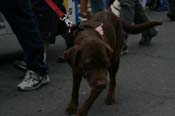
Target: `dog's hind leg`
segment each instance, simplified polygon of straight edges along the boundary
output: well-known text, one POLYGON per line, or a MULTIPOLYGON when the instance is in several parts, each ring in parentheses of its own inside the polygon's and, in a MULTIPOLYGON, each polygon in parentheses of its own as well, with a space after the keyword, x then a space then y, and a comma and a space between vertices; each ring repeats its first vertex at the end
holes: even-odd
POLYGON ((120 59, 119 57, 112 62, 114 64, 111 64, 111 67, 109 69, 109 76, 110 78, 109 87, 106 99, 106 103, 107 105, 111 105, 115 103, 115 94, 116 80, 116 75, 119 67, 119 63, 120 59))
POLYGON ((78 98, 79 100, 79 91, 80 85, 82 78, 82 77, 79 73, 75 73, 75 71, 73 71, 73 83, 72 94, 70 102, 66 110, 66 113, 70 115, 71 114, 75 114, 77 112, 77 108, 79 103, 78 98))

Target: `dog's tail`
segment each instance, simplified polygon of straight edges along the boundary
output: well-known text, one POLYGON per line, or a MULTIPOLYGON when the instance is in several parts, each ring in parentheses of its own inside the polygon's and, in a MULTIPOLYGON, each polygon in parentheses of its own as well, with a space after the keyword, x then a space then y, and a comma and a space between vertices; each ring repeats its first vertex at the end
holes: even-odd
POLYGON ((132 34, 137 34, 142 32, 148 29, 156 26, 164 24, 160 21, 153 21, 147 22, 140 24, 136 24, 132 25, 128 24, 123 21, 122 20, 122 25, 125 32, 132 34))

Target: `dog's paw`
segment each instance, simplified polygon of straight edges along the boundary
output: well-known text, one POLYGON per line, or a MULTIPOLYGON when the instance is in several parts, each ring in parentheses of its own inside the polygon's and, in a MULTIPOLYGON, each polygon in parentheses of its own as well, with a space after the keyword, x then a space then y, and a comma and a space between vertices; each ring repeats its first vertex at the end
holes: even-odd
POLYGON ((66 109, 66 114, 70 115, 75 114, 76 114, 77 110, 77 106, 74 104, 69 104, 67 108, 66 109))
POLYGON ((111 105, 115 104, 115 100, 114 96, 107 96, 106 99, 106 103, 107 105, 111 105))

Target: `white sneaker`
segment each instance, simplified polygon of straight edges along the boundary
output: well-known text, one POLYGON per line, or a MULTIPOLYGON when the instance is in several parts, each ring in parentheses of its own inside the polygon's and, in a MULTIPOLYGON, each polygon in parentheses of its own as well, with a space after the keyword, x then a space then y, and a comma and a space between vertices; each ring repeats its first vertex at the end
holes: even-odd
POLYGON ((23 81, 17 85, 18 89, 21 90, 27 91, 37 89, 38 88, 42 85, 48 84, 50 81, 49 76, 47 75, 42 76, 35 72, 30 70, 26 70, 28 71, 26 73, 23 81))

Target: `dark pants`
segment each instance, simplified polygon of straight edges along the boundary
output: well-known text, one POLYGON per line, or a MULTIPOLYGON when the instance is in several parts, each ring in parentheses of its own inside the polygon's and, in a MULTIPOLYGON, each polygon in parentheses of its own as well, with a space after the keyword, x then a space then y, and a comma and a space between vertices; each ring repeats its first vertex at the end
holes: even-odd
MULTIPOLYGON (((44 0, 31 0, 32 7, 33 11, 37 17, 39 26, 39 28, 41 32, 44 37, 44 39, 48 39, 50 43, 54 44, 55 43, 55 39, 57 35, 65 33, 68 31, 67 27, 64 22, 59 20, 58 16, 56 14, 47 4, 44 0)), ((53 0, 54 3, 60 8, 62 12, 66 13, 66 10, 64 6, 63 5, 63 0, 53 0)))
POLYGON ((4 22, 4 21, 1 11, 0 14, 0 22, 4 22))
POLYGON ((36 19, 31 9, 30 1, 28 0, 1 0, 0 5, 0 10, 3 14, 7 20, 18 39, 18 40, 24 51, 25 57, 25 59, 28 65, 28 69, 32 70, 39 73, 43 75, 47 73, 48 67, 46 63, 44 62, 43 51, 43 43, 42 39, 38 26, 36 19))
MULTIPOLYGON (((145 11, 139 0, 120 0, 121 10, 121 19, 130 24, 134 23, 137 24, 145 23, 145 22, 149 21, 149 20, 148 16, 147 16, 145 11)), ((142 31, 142 36, 146 38, 148 36, 155 32, 157 30, 154 28, 152 28, 147 30, 143 32, 142 31)), ((128 35, 126 33, 125 36, 125 40, 126 40, 128 35)))
POLYGON ((169 4, 169 9, 168 13, 174 17, 175 17, 175 0, 168 0, 169 4))

